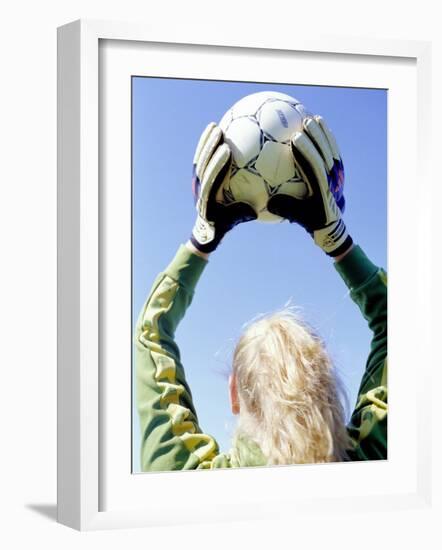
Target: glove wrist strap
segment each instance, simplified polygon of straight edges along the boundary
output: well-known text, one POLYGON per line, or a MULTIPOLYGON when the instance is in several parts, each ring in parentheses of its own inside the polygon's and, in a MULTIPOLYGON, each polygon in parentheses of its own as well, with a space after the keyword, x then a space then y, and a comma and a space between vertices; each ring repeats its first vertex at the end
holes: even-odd
POLYGON ((212 252, 218 245, 220 241, 215 232, 215 226, 203 218, 199 215, 198 215, 192 232, 191 239, 192 244, 200 251, 206 253, 212 252))
POLYGON ((313 236, 315 243, 323 249, 325 253, 332 257, 342 254, 353 242, 351 237, 348 233, 345 225, 342 219, 340 219, 324 228, 313 231, 313 236))

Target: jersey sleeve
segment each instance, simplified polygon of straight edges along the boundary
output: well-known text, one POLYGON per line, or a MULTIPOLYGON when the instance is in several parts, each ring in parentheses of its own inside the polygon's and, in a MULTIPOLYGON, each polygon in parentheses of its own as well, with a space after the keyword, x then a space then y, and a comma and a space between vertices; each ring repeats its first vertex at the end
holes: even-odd
POLYGON ((217 443, 213 437, 202 432, 199 425, 190 390, 180 358, 180 352, 175 339, 175 331, 192 300, 195 286, 207 263, 205 260, 189 251, 185 246, 181 246, 174 259, 163 273, 158 276, 140 314, 134 335, 135 345, 136 397, 141 427, 141 467, 143 471, 157 471, 208 468, 219 466, 228 467, 228 457, 219 454, 217 443))
POLYGON ((348 429, 353 445, 349 453, 350 458, 356 460, 374 460, 387 458, 387 424, 388 402, 387 379, 387 276, 385 271, 372 263, 359 246, 355 246, 340 262, 335 263, 335 267, 340 274, 350 291, 350 296, 357 305, 367 322, 372 334, 370 350, 358 393, 357 402, 348 425, 348 429))

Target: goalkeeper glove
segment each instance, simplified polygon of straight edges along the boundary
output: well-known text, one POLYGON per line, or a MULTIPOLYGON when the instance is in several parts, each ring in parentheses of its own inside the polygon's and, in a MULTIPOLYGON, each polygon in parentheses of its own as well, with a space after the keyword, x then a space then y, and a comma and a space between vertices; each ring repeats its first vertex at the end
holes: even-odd
POLYGON ((267 208, 271 212, 303 226, 313 237, 315 242, 330 256, 338 256, 347 250, 353 242, 341 217, 345 207, 345 200, 343 195, 344 171, 342 159, 335 138, 323 120, 320 116, 310 117, 304 118, 303 125, 304 131, 295 133, 291 140, 291 146, 295 165, 302 177, 308 189, 307 199, 299 199, 281 194, 274 195, 269 200, 267 208))
POLYGON ((197 213, 197 218, 191 236, 191 243, 200 251, 206 253, 212 252, 218 245, 226 233, 235 226, 240 223, 256 219, 257 215, 254 210, 249 204, 242 202, 236 202, 226 205, 216 202, 216 194, 230 176, 230 170, 232 159, 231 151, 228 145, 224 143, 222 130, 214 123, 210 123, 201 135, 194 157, 192 187, 197 213))

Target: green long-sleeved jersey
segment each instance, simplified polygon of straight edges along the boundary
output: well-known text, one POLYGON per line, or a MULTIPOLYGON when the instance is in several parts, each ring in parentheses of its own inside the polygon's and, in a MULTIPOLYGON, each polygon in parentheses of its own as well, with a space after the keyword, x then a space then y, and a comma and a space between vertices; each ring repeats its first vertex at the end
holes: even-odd
MULTIPOLYGON (((192 300, 196 284, 208 262, 189 251, 185 246, 181 246, 172 262, 157 278, 140 314, 135 331, 136 396, 141 428, 141 467, 143 471, 160 471, 207 468, 257 466, 266 465, 266 459, 256 443, 243 437, 236 438, 229 453, 221 453, 215 439, 201 430, 181 361, 179 349, 175 340, 175 332, 192 300)), ((357 305, 372 331, 371 348, 359 390, 356 406, 348 426, 353 448, 348 449, 349 460, 375 460, 387 458, 387 274, 371 262, 359 246, 355 246, 335 267, 349 289, 351 298, 357 305)))

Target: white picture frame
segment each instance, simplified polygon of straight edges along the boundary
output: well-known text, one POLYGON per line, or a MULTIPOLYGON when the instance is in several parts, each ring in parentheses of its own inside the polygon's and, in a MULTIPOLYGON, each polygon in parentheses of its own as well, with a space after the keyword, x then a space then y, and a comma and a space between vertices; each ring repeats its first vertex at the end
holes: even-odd
MULTIPOLYGON (((430 103, 429 99, 430 43, 422 42, 379 40, 340 36, 312 38, 300 35, 266 43, 260 36, 253 40, 215 32, 190 36, 184 31, 172 35, 143 25, 96 21, 76 21, 58 29, 58 521, 79 530, 148 526, 190 522, 270 518, 325 511, 332 505, 336 513, 344 513, 357 505, 360 510, 370 510, 374 502, 387 510, 430 506, 431 492, 429 412, 431 404, 424 388, 429 386, 431 358, 431 215, 431 183, 428 171, 430 103), (407 461, 400 456, 401 433, 391 433, 392 457, 385 463, 270 468, 212 472, 131 475, 125 452, 117 450, 127 444, 128 432, 125 397, 120 409, 107 407, 121 387, 120 378, 109 375, 104 384, 103 369, 105 320, 107 307, 127 307, 112 303, 112 280, 103 280, 115 260, 106 246, 107 233, 112 232, 112 213, 127 203, 117 194, 104 194, 103 186, 107 177, 128 178, 127 122, 124 112, 114 124, 118 131, 109 133, 124 141, 114 141, 102 132, 109 103, 117 93, 126 94, 117 84, 142 61, 148 74, 161 75, 166 57, 171 60, 169 72, 177 65, 187 78, 203 71, 208 78, 216 78, 212 60, 216 54, 220 67, 245 55, 271 57, 276 71, 293 58, 309 57, 306 65, 339 63, 341 67, 352 67, 352 75, 333 77, 325 69, 322 75, 304 72, 311 84, 365 86, 370 84, 391 89, 393 99, 388 106, 395 125, 407 111, 412 137, 406 138, 390 121, 389 130, 396 138, 389 154, 389 179, 394 183, 389 190, 389 269, 394 282, 408 260, 401 239, 408 214, 416 204, 405 192, 398 209, 398 182, 412 190, 418 162, 421 203, 415 213, 422 245, 417 247, 417 234, 407 234, 407 245, 415 248, 419 261, 401 277, 402 283, 392 287, 388 316, 397 319, 390 360, 392 382, 413 397, 408 413, 413 439, 413 452, 407 461), (414 350, 403 351, 393 343, 412 335, 394 312, 408 281, 409 310, 419 317, 423 339, 414 350), (179 502, 164 497, 140 504, 149 484, 149 494, 160 494, 160 487, 179 487, 181 494, 195 493, 195 498, 183 509, 179 502), (420 355, 419 379, 399 380, 394 377, 394 361, 405 363, 411 373, 411 362, 420 355), (103 147, 110 158, 115 147, 122 152, 112 177, 103 161, 103 147), (400 142, 411 159, 406 170, 393 158, 400 142), (248 488, 228 508, 229 491, 241 486, 248 488), (198 50, 199 64, 183 67, 182 59, 198 50), (291 480, 297 483, 298 495, 287 494, 284 489, 291 480), (112 94, 104 102, 101 87, 112 84, 112 94), (355 492, 362 469, 367 486, 355 492), (205 505, 210 495, 217 494, 217 506, 205 505), (114 435, 109 439, 106 429, 111 415, 114 435), (390 480, 382 489, 371 480, 390 480), (400 79, 408 85, 399 95, 400 79), (254 492, 259 474, 259 492, 254 492)), ((119 283, 128 279, 124 270, 114 269, 119 283)), ((120 254, 127 254, 127 241, 121 240, 120 254)), ((253 61, 249 73, 241 78, 253 80, 253 61)), ((400 424, 394 411, 390 418, 394 425, 400 424)), ((397 398, 397 410, 400 414, 404 402, 397 398)))

